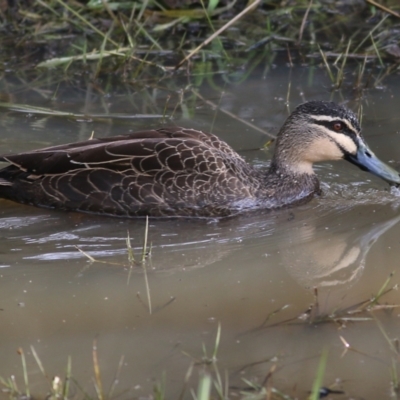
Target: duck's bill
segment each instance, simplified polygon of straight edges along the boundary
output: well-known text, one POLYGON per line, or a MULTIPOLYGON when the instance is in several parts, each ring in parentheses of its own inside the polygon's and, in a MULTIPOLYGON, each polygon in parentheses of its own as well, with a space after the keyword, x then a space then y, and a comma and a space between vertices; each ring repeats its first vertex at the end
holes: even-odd
POLYGON ((363 170, 367 171, 381 178, 387 182, 392 185, 400 185, 400 177, 399 172, 389 166, 377 158, 364 141, 361 138, 358 142, 358 150, 355 156, 349 153, 345 155, 345 159, 356 165, 363 170))

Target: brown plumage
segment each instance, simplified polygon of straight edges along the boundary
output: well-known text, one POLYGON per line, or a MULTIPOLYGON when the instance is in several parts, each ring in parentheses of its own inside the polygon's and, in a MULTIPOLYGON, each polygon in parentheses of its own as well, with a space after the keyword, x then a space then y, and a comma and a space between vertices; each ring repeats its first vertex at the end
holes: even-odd
POLYGON ((133 134, 64 145, 13 155, 3 155, 0 160, 11 164, 0 171, 0 197, 36 206, 125 217, 144 216, 195 216, 199 217, 226 216, 245 210, 260 208, 276 208, 308 201, 314 194, 319 192, 319 182, 312 170, 312 163, 325 159, 348 158, 356 157, 360 139, 358 124, 353 113, 346 109, 333 103, 311 102, 298 107, 279 132, 274 158, 268 171, 257 169, 248 164, 227 144, 211 134, 189 129, 175 127, 137 132, 133 134), (343 132, 333 131, 340 138, 336 141, 328 131, 333 120, 341 124, 343 132), (339 134, 345 135, 347 139, 341 138, 339 134))

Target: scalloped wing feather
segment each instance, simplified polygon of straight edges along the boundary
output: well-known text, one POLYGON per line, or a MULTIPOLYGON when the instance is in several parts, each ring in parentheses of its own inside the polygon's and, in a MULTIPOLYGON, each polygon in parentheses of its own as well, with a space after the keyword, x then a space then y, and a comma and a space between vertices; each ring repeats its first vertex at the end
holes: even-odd
POLYGON ((48 207, 115 215, 125 215, 129 216, 146 214, 155 215, 228 215, 230 204, 235 201, 253 197, 255 184, 249 178, 255 171, 232 149, 213 135, 188 129, 175 128, 139 132, 129 135, 59 146, 3 157, 3 160, 9 161, 12 165, 0 171, 0 178, 5 182, 13 182, 12 186, 0 185, 3 196, 18 201, 48 207))

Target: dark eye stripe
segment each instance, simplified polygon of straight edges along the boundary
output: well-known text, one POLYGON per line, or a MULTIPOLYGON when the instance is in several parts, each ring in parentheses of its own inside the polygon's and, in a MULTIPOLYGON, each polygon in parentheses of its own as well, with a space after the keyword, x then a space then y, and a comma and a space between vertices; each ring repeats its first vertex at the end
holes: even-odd
POLYGON ((313 119, 312 122, 313 123, 317 125, 323 126, 328 129, 336 133, 342 133, 348 135, 356 144, 356 141, 357 133, 353 130, 348 127, 348 125, 341 120, 334 120, 330 121, 318 120, 313 119), (336 131, 332 126, 336 123, 340 123, 343 127, 341 132, 336 131))

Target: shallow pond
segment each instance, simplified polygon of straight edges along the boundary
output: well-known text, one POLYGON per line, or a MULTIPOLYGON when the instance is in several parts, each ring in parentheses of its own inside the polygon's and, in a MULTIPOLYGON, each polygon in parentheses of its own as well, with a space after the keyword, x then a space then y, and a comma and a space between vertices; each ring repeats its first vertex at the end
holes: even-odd
MULTIPOLYGON (((391 192, 385 183, 345 162, 320 164, 316 168, 323 185, 324 195, 303 206, 271 212, 260 212, 225 220, 150 219, 148 241, 152 243, 151 258, 143 265, 129 266, 126 241, 128 231, 136 257, 140 260, 146 223, 143 219, 128 220, 44 210, 0 200, 0 354, 0 377, 15 375, 22 392, 24 387, 21 359, 16 350, 21 347, 26 355, 31 394, 46 393, 50 385, 35 362, 31 345, 37 353, 50 380, 55 375, 64 378, 69 356, 72 361, 72 375, 83 390, 93 394, 93 344, 95 339, 104 393, 108 392, 118 372, 118 382, 113 393, 121 398, 148 398, 155 383, 165 381, 166 398, 178 398, 185 384, 185 376, 191 364, 195 363, 189 387, 196 387, 199 375, 205 369, 203 345, 211 358, 220 323, 221 337, 217 355, 221 379, 234 391, 248 386, 241 378, 260 383, 273 371, 271 384, 285 393, 306 399, 316 374, 322 351, 327 348, 329 354, 323 385, 346 392, 333 398, 391 399, 391 371, 397 362, 396 343, 400 327, 399 309, 377 309, 370 313, 343 314, 340 310, 355 306, 377 294, 391 273, 395 273, 387 288, 399 282, 400 195, 391 192), (317 323, 319 315, 339 314, 335 322, 317 323), (96 259, 92 263, 82 251, 96 259), (351 346, 346 352, 344 342, 351 346)), ((177 109, 174 123, 212 131, 228 142, 250 162, 267 166, 271 151, 255 150, 270 139, 244 121, 275 134, 288 114, 285 99, 289 96, 289 109, 305 100, 319 99, 350 100, 350 107, 357 108, 352 90, 332 93, 324 70, 279 66, 266 72, 258 69, 242 83, 224 83, 222 96, 212 85, 201 88, 200 95, 230 113, 218 112, 198 98, 191 111, 183 104, 168 103, 167 114, 177 109)), ((50 117, 33 113, 22 113, 2 110, 1 115, 0 153, 13 152, 87 139, 94 130, 95 136, 115 135, 161 123, 161 119, 137 118, 133 120, 77 117, 50 117)), ((64 89, 53 103, 31 83, 21 82, 10 74, 0 89, 15 91, 15 102, 91 115, 113 113, 163 114, 167 93, 155 90, 145 95, 121 90, 103 95, 92 86, 64 89)), ((398 75, 385 79, 385 88, 369 90, 363 100, 363 131, 368 143, 380 158, 398 168, 400 160, 400 79, 398 75)), ((380 304, 400 304, 399 291, 392 291, 379 300, 380 304)), ((71 393, 82 396, 79 386, 73 383, 71 393)), ((184 397, 192 398, 188 389, 184 397)))

